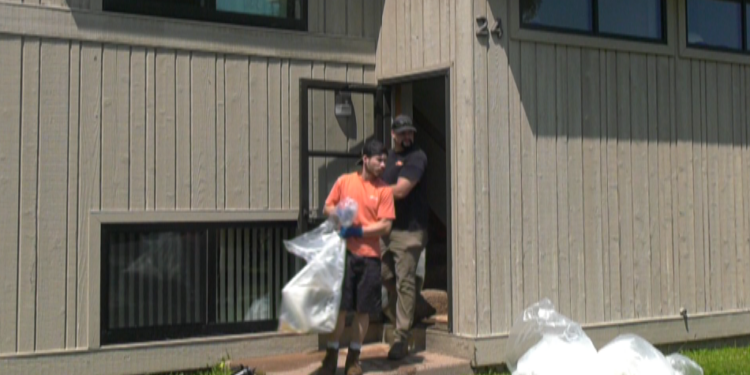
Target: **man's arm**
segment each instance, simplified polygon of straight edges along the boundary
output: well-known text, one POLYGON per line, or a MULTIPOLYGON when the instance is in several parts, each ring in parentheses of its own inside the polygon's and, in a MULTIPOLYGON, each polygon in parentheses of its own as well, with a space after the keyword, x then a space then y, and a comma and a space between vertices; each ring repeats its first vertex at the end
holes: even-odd
POLYGON ((383 219, 375 223, 363 228, 363 237, 377 237, 385 235, 389 233, 391 229, 392 221, 388 219, 383 219))
POLYGON ((407 197, 414 187, 418 184, 422 177, 427 164, 426 156, 422 152, 417 153, 413 153, 409 158, 406 165, 402 169, 396 184, 390 186, 393 194, 393 199, 398 200, 407 197))
POLYGON ((393 193, 393 198, 397 200, 405 198, 411 191, 416 185, 418 181, 412 181, 407 178, 403 177, 399 177, 396 184, 391 186, 393 193))

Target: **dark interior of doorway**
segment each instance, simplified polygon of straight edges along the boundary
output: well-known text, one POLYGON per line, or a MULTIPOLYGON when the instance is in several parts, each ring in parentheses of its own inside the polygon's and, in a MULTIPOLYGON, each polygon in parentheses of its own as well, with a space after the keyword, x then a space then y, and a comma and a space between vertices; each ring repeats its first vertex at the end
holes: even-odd
MULTIPOLYGON (((428 166, 422 182, 428 185, 427 196, 430 209, 430 217, 425 262, 425 275, 422 294, 433 308, 437 309, 434 322, 441 325, 447 323, 449 306, 448 298, 449 278, 449 241, 450 213, 448 196, 450 183, 447 148, 448 130, 448 118, 449 113, 446 109, 446 80, 444 75, 410 81, 411 89, 411 111, 417 132, 414 143, 426 153, 428 160, 428 166)), ((423 306, 417 310, 417 315, 422 316, 433 312, 428 306, 423 306)), ((409 109, 402 108, 404 101, 395 105, 396 113, 409 113, 409 109)), ((393 88, 400 92, 394 99, 406 94, 402 87, 397 86, 393 88)))

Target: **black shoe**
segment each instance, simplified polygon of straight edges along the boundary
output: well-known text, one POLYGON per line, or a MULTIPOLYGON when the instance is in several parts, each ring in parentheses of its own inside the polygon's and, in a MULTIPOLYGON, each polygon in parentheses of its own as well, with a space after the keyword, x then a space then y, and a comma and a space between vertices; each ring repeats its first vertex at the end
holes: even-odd
POLYGON ((398 340, 392 344, 388 353, 388 360, 400 360, 404 358, 408 355, 408 348, 407 343, 402 340, 398 340))
POLYGON ((338 363, 338 357, 339 349, 332 349, 328 348, 326 351, 326 355, 322 362, 321 368, 317 372, 316 374, 321 375, 335 375, 337 369, 338 363))
POLYGON ((362 375, 363 371, 360 365, 359 360, 360 354, 360 350, 354 350, 349 348, 346 360, 345 367, 345 375, 362 375))

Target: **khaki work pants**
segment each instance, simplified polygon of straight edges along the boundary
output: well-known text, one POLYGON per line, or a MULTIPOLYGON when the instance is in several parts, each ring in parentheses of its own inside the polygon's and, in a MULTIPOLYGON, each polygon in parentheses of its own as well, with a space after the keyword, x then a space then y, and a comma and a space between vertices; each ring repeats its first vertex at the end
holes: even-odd
POLYGON ((381 271, 383 284, 388 292, 388 304, 385 308, 386 315, 391 319, 395 317, 396 331, 396 339, 405 340, 409 339, 409 331, 413 323, 417 301, 417 294, 422 285, 417 285, 416 272, 421 253, 425 249, 427 237, 426 231, 410 231, 392 230, 390 234, 382 238, 383 253, 381 271))

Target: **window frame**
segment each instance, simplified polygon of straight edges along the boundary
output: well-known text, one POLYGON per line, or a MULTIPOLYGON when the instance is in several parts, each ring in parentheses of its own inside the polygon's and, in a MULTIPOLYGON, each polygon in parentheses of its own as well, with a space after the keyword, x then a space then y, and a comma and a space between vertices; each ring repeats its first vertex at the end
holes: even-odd
POLYGON ((517 20, 521 30, 531 30, 564 34, 577 35, 589 37, 595 37, 635 42, 646 43, 657 45, 668 45, 670 42, 669 29, 668 25, 669 21, 669 11, 668 0, 658 0, 661 7, 661 38, 657 39, 651 38, 604 32, 599 32, 599 0, 591 0, 592 26, 592 31, 586 31, 562 27, 539 25, 527 23, 523 21, 523 10, 520 4, 521 0, 517 0, 513 3, 518 3, 518 7, 517 11, 513 17, 517 20))
MULTIPOLYGON (((242 26, 307 32, 309 28, 308 21, 308 1, 301 0, 301 16, 299 20, 290 18, 290 13, 295 8, 291 6, 286 18, 219 11, 215 9, 216 0, 207 0, 208 4, 213 4, 213 10, 209 7, 204 8, 183 6, 153 2, 148 0, 102 0, 102 11, 107 12, 181 20, 185 20, 242 26)), ((292 0, 293 4, 297 0, 292 0)))
POLYGON ((747 32, 748 25, 747 22, 747 13, 748 0, 724 0, 734 3, 739 3, 741 7, 740 9, 741 15, 741 27, 742 47, 739 49, 735 49, 726 47, 714 46, 707 46, 690 43, 688 39, 690 27, 689 16, 689 0, 684 0, 685 11, 684 16, 685 27, 682 31, 685 35, 685 43, 688 48, 693 49, 743 55, 750 55, 747 32))

